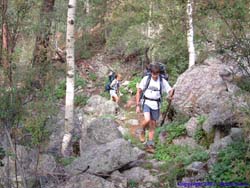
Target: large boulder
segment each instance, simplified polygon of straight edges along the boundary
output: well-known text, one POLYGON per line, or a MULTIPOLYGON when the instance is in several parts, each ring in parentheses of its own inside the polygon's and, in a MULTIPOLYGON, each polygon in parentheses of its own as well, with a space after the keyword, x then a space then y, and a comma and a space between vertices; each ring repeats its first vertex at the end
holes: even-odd
POLYGON ((194 117, 200 115, 206 115, 208 116, 207 120, 204 124, 203 128, 206 132, 210 132, 214 125, 221 125, 234 124, 237 122, 236 109, 237 109, 244 104, 244 96, 240 96, 237 92, 241 90, 234 84, 233 76, 238 72, 231 66, 222 62, 219 58, 208 58, 203 64, 195 66, 183 73, 178 79, 175 85, 175 96, 173 102, 174 107, 179 111, 187 115, 194 117))
POLYGON ((0 168, 0 188, 2 184, 2 186, 6 187, 7 186, 7 182, 6 180, 10 177, 14 177, 12 178, 11 179, 11 183, 16 184, 16 174, 19 187, 23 187, 23 183, 25 179, 27 187, 32 187, 35 183, 37 178, 41 177, 39 176, 47 177, 49 182, 49 176, 57 171, 56 170, 57 165, 53 157, 53 156, 48 155, 44 154, 39 154, 39 157, 37 151, 28 148, 20 145, 17 145, 16 150, 16 156, 18 160, 16 164, 15 161, 15 157, 9 157, 9 161, 6 156, 3 160, 4 166, 0 168), (9 170, 9 175, 7 174, 8 172, 9 170), (9 162, 9 165, 7 165, 8 163, 9 162), (16 171, 17 168, 17 173, 16 171))
POLYGON ((117 139, 112 142, 105 144, 94 146, 85 151, 80 157, 75 160, 69 165, 65 167, 66 172, 70 174, 70 175, 74 175, 77 174, 83 170, 88 169, 87 172, 91 173, 100 174, 108 174, 116 170, 121 168, 126 165, 138 159, 142 153, 131 146, 131 144, 123 139, 117 139))
MULTIPOLYGON (((44 152, 46 152, 50 153, 54 155, 61 155, 61 146, 64 133, 65 117, 65 112, 64 108, 60 108, 59 111, 59 113, 50 120, 46 125, 46 127, 51 134, 50 133, 49 141, 48 145, 46 147, 44 152)), ((84 121, 85 124, 86 123, 88 122, 86 120, 91 118, 86 118, 86 116, 84 113, 82 108, 76 108, 74 111, 74 128, 72 133, 76 139, 76 137, 80 137, 81 127, 84 121)))
POLYGON ((100 177, 96 176, 86 173, 85 174, 74 176, 69 179, 66 184, 60 185, 56 188, 115 188, 115 187, 114 183, 108 181, 100 177))
POLYGON ((138 183, 145 182, 143 183, 148 182, 157 183, 159 181, 157 177, 151 175, 149 170, 144 169, 140 167, 135 167, 137 168, 133 168, 124 172, 123 173, 123 174, 129 181, 138 182, 138 183))
POLYGON ((118 129, 118 125, 119 126, 114 120, 105 118, 96 118, 98 119, 94 119, 82 132, 81 145, 81 152, 84 154, 87 149, 90 148, 94 147, 98 145, 105 144, 109 142, 111 142, 117 139, 122 138, 122 135, 118 129))
POLYGON ((119 108, 118 104, 101 96, 97 95, 93 95, 87 102, 86 106, 84 107, 84 111, 88 114, 94 116, 103 116, 117 115, 118 111, 119 113, 119 108))

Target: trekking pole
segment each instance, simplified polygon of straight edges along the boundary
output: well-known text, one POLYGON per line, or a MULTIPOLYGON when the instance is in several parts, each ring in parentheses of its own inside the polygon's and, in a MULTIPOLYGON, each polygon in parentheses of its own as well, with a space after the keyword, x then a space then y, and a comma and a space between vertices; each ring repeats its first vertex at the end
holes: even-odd
MULTIPOLYGON (((162 120, 160 124, 160 127, 164 124, 166 117, 169 112, 172 100, 168 100, 168 106, 166 111, 163 116, 162 120)), ((174 95, 175 90, 173 88, 173 92, 172 95, 174 95)))

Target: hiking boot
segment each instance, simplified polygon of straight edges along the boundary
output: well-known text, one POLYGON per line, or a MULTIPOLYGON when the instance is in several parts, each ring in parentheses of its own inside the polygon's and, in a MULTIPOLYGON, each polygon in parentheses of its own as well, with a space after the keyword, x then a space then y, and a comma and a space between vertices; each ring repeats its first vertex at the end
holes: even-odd
POLYGON ((140 132, 139 139, 142 143, 144 143, 146 139, 145 138, 145 130, 143 130, 140 132))
POLYGON ((154 154, 155 153, 155 149, 153 145, 147 145, 145 149, 146 152, 154 154))
POLYGON ((145 151, 151 153, 155 153, 154 141, 150 140, 146 142, 145 147, 145 151))

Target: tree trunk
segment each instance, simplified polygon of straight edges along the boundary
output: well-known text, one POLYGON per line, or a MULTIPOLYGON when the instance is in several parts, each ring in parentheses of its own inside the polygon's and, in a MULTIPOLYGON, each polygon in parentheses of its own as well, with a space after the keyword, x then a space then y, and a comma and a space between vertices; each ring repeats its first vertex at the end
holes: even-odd
POLYGON ((84 2, 86 14, 88 16, 90 13, 90 0, 85 0, 85 4, 84 2))
POLYGON ((195 64, 196 57, 194 43, 194 39, 193 22, 192 16, 193 10, 193 0, 188 0, 187 5, 187 41, 188 45, 189 59, 189 68, 195 64))
POLYGON ((39 31, 36 37, 35 48, 33 54, 33 56, 32 65, 36 67, 38 72, 37 77, 36 79, 39 80, 40 84, 43 85, 45 81, 43 80, 47 71, 46 68, 51 59, 49 53, 50 52, 49 47, 50 40, 51 34, 52 14, 54 6, 55 0, 43 0, 43 3, 40 15, 40 26, 39 31))
POLYGON ((150 0, 149 7, 149 16, 147 26, 147 34, 148 40, 149 50, 150 48, 149 53, 149 57, 151 60, 151 62, 155 62, 155 54, 154 45, 151 41, 153 38, 153 33, 152 22, 153 6, 153 2, 154 1, 150 0))
POLYGON ((66 44, 66 51, 67 69, 66 86, 65 117, 65 122, 64 135, 62 143, 62 149, 61 151, 63 156, 65 156, 69 155, 69 146, 71 141, 72 135, 72 131, 74 127, 74 78, 75 66, 74 45, 75 40, 74 37, 74 30, 75 18, 76 0, 69 0, 68 8, 67 23, 66 44))
POLYGON ((2 8, 2 43, 1 50, 2 48, 1 55, 1 63, 3 66, 5 72, 7 76, 10 86, 12 81, 11 68, 9 60, 9 35, 8 28, 7 19, 6 15, 8 6, 8 0, 2 0, 1 4, 2 8))

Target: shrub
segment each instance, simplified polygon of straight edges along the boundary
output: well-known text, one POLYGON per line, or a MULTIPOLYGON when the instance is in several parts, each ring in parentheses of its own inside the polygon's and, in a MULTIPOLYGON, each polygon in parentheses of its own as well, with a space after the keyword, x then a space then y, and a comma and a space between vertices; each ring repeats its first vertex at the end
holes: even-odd
POLYGON ((218 155, 218 161, 215 165, 214 163, 212 170, 209 174, 207 178, 208 181, 214 182, 218 184, 219 185, 215 187, 220 187, 219 183, 222 182, 249 182, 250 180, 249 174, 250 164, 249 147, 248 143, 247 143, 243 141, 233 143, 226 148, 220 151, 218 155))
POLYGON ((136 85, 139 81, 140 83, 141 78, 139 77, 134 77, 132 81, 128 84, 128 88, 132 90, 132 94, 135 94, 137 91, 136 85))
POLYGON ((165 140, 169 143, 174 139, 182 135, 185 135, 186 134, 186 130, 185 125, 181 123, 181 124, 177 121, 174 122, 166 126, 157 128, 156 130, 156 134, 157 138, 158 136, 161 131, 165 131, 168 133, 167 140, 165 140))
POLYGON ((74 101, 74 105, 77 106, 81 106, 81 107, 86 105, 87 103, 88 97, 84 95, 77 95, 76 97, 75 95, 74 101))
POLYGON ((63 81, 62 80, 56 88, 55 91, 55 95, 57 99, 61 99, 65 97, 66 95, 66 80, 63 81))

